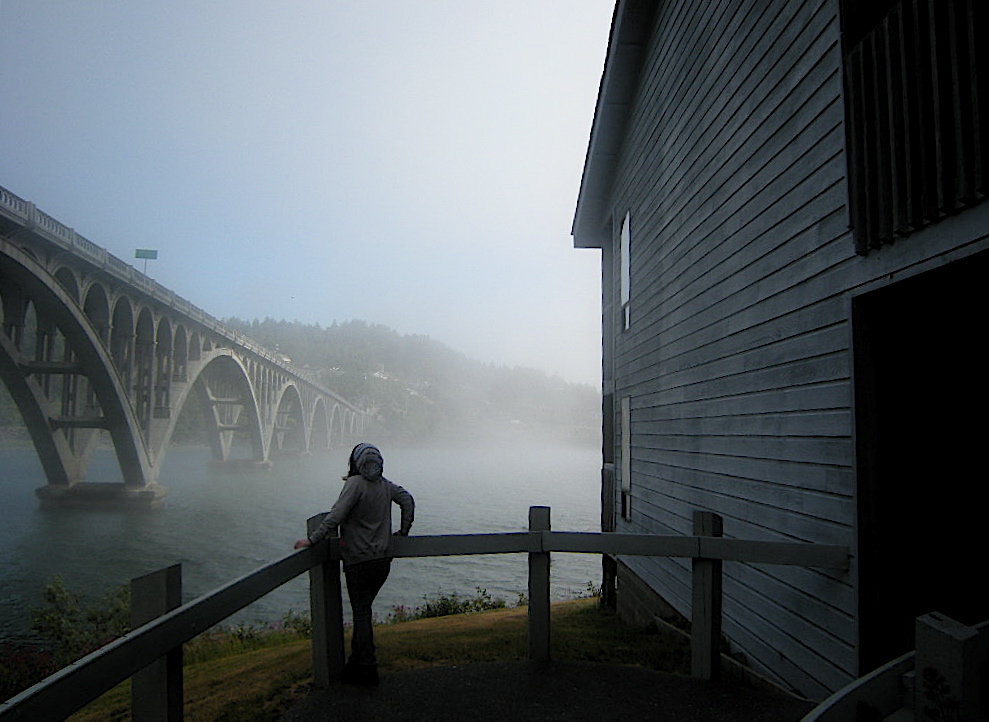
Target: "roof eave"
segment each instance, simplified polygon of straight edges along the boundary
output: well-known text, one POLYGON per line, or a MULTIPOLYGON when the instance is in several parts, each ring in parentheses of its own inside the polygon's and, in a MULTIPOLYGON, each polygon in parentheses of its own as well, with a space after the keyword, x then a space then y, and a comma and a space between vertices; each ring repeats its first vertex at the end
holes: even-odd
POLYGON ((618 0, 613 17, 606 59, 598 94, 572 229, 575 248, 601 248, 610 236, 608 204, 628 117, 651 28, 657 0, 618 0))

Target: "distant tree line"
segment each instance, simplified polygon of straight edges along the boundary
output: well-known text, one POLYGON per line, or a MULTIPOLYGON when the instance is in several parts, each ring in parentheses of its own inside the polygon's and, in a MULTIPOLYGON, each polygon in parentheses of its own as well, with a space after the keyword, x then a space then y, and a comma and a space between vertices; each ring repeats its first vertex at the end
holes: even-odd
POLYGON ((424 335, 404 335, 386 326, 355 320, 324 326, 270 319, 247 321, 233 318, 224 320, 227 325, 290 358, 293 365, 314 372, 320 383, 368 410, 377 436, 411 442, 467 438, 483 435, 523 435, 591 442, 600 430, 600 391, 589 385, 573 384, 539 370, 494 365, 471 359, 424 335))
MULTIPOLYGON (((471 439, 482 435, 511 436, 594 442, 600 431, 600 391, 592 386, 568 383, 557 376, 529 368, 499 366, 471 359, 424 335, 403 335, 387 327, 355 320, 324 326, 270 319, 248 321, 230 317, 223 322, 291 360, 292 365, 311 371, 321 384, 368 410, 375 438, 411 443, 471 439)), ((200 408, 194 394, 189 397, 183 408, 172 440, 179 444, 204 442, 204 410, 200 408)), ((19 412, 0 383, 0 444, 22 425, 19 412)))

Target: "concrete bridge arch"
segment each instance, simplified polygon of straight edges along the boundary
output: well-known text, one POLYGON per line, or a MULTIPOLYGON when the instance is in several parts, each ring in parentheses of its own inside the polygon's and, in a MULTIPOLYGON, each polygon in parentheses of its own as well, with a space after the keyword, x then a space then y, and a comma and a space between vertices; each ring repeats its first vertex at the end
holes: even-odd
POLYGON ((58 283, 47 282, 47 271, 35 260, 34 255, 5 244, 0 260, 0 295, 3 299, 3 333, 0 337, 0 373, 26 424, 47 477, 49 492, 57 495, 83 479, 96 432, 103 429, 110 433, 126 489, 153 489, 155 475, 132 408, 126 402, 127 395, 114 363, 73 297, 58 283), (26 332, 30 315, 34 314, 33 339, 26 332), (99 415, 88 405, 98 399, 99 415), (78 381, 85 367, 85 389, 78 381))
POLYGON ((19 198, 0 187, 0 319, 0 377, 11 392, 42 461, 49 484, 38 492, 42 498, 159 501, 158 473, 183 408, 197 395, 204 406, 214 463, 270 464, 272 454, 300 453, 346 443, 346 436, 363 432, 364 412, 282 358, 238 333, 19 198), (86 479, 87 460, 101 438, 110 436, 124 483, 110 485, 86 479), (238 437, 250 444, 250 459, 232 458, 238 437))

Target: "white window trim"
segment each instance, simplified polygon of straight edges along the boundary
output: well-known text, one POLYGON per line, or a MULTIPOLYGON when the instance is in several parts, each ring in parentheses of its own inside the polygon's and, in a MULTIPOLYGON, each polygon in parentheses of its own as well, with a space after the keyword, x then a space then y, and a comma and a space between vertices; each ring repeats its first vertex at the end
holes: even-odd
POLYGON ((620 466, 622 502, 621 506, 622 514, 625 520, 631 520, 631 436, 630 413, 630 397, 626 396, 621 398, 620 424, 621 428, 621 453, 620 466))
POLYGON ((628 211, 623 219, 620 231, 620 299, 623 329, 627 330, 630 326, 630 314, 629 310, 630 294, 630 247, 631 243, 630 218, 630 211, 628 211))

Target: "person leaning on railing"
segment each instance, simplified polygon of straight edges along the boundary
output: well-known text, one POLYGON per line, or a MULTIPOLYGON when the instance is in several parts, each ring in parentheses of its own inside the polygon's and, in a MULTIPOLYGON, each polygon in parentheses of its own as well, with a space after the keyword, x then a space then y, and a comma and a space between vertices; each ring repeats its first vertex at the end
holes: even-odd
POLYGON ((353 615, 352 653, 341 675, 341 680, 346 683, 372 686, 379 684, 372 623, 372 603, 389 575, 391 561, 391 502, 401 507, 401 528, 394 535, 407 536, 413 523, 415 503, 412 495, 403 488, 383 477, 383 457, 375 446, 363 443, 355 446, 350 455, 348 474, 344 476, 345 484, 337 500, 320 525, 308 538, 295 542, 296 549, 316 544, 339 529, 340 535, 340 549, 353 615))

